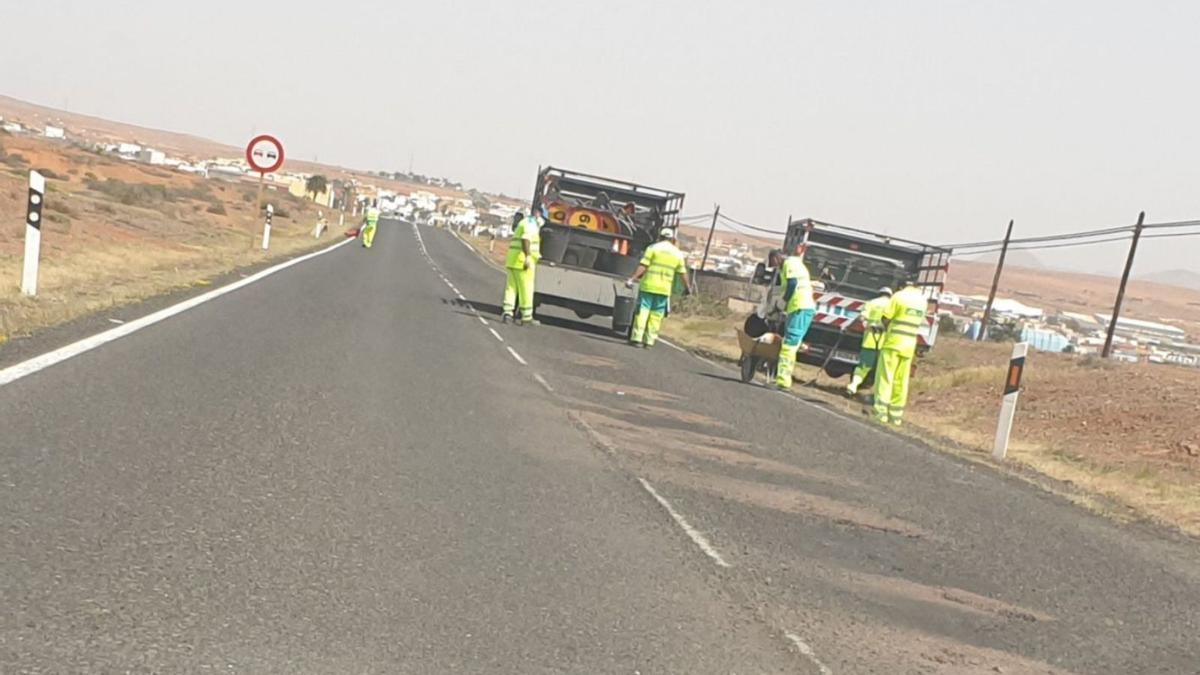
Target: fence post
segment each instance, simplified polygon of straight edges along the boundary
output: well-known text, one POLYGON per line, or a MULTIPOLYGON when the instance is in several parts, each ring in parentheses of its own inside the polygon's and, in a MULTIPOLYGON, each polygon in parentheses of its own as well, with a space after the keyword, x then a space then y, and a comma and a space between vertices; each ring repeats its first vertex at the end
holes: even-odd
POLYGON ((983 316, 981 328, 978 337, 978 341, 986 341, 988 333, 988 327, 996 294, 997 292, 1009 245, 1014 224, 1014 220, 1010 219, 1003 242, 983 316))
POLYGON ((713 217, 699 270, 700 272, 704 271, 709 252, 720 211, 720 205, 715 203, 713 217))
POLYGON ((1111 355, 1115 332, 1121 310, 1125 293, 1141 234, 1144 226, 1145 212, 1143 211, 1139 215, 1134 231, 1127 259, 1120 282, 1114 308, 1107 331, 1105 343, 1102 353, 1102 358, 1108 359, 1111 355))
POLYGON ((1003 461, 1007 453, 1018 398, 1021 388, 1021 381, 1029 346, 1027 342, 1018 342, 1014 346, 1005 383, 1004 392, 992 456, 997 461, 1003 461))
POLYGON ((40 244, 42 220, 42 214, 45 192, 45 179, 38 171, 30 170, 25 235, 23 269, 21 289, 23 294, 29 296, 36 296, 40 261, 40 244))

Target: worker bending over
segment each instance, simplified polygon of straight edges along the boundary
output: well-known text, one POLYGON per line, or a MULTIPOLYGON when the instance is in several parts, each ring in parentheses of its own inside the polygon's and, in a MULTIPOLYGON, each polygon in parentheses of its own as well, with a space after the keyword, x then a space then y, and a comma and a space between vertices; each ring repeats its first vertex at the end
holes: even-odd
POLYGON ((543 223, 534 210, 529 215, 522 219, 516 226, 510 240, 506 263, 506 271, 507 275, 502 308, 502 323, 509 323, 515 310, 519 307, 520 312, 516 320, 517 325, 534 325, 538 323, 534 318, 534 302, 536 266, 540 256, 540 230, 543 223))
POLYGON ((883 314, 882 320, 885 330, 881 341, 874 388, 874 416, 877 422, 899 426, 902 422, 908 394, 911 368, 918 342, 919 331, 925 325, 928 300, 921 289, 910 284, 893 295, 883 314))
POLYGON ((362 234, 362 246, 368 249, 372 247, 380 216, 380 212, 373 200, 364 211, 362 234))
POLYGON ((686 270, 684 254, 675 245, 675 231, 669 227, 663 227, 659 233, 659 240, 647 248, 633 277, 625 283, 628 288, 639 282, 639 305, 634 319, 630 340, 633 345, 648 348, 655 344, 668 308, 676 275, 681 275, 685 294, 690 295, 690 280, 686 270))
POLYGON ((852 380, 847 388, 848 395, 853 396, 857 394, 860 386, 871 372, 877 366, 879 344, 884 328, 882 320, 884 312, 890 303, 893 292, 889 287, 880 288, 880 295, 865 303, 859 317, 864 325, 863 336, 860 349, 858 365, 853 372, 852 380))
POLYGON ((815 303, 813 295, 813 287, 809 272, 803 261, 804 246, 797 247, 797 254, 785 258, 782 250, 776 249, 771 252, 770 263, 779 270, 777 275, 785 304, 784 334, 777 366, 776 387, 782 390, 789 390, 792 385, 796 356, 802 342, 812 322, 815 312, 815 303))

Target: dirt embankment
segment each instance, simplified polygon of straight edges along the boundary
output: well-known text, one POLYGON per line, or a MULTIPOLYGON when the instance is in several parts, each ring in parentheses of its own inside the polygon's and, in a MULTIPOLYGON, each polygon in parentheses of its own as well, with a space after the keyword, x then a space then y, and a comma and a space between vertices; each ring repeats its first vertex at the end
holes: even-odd
MULTIPOLYGON (((35 137, 0 135, 0 341, 95 312, 191 285, 204 285, 211 276, 268 259, 284 257, 322 243, 310 237, 319 207, 281 191, 267 190, 263 200, 275 206, 270 252, 260 250, 262 222, 256 211, 256 186, 199 178, 161 167, 140 164, 86 151, 65 143, 35 137), (28 170, 39 169, 47 178, 38 297, 22 297, 19 288, 22 262, 28 170)), ((325 234, 326 244, 341 232, 325 234)))

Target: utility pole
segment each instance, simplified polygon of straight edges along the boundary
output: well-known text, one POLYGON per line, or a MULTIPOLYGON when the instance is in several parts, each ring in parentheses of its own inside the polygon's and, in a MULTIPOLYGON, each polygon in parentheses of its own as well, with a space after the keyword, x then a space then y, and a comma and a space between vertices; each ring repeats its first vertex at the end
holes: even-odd
POLYGON ((1139 215, 1134 231, 1127 259, 1119 287, 1114 308, 1107 331, 1106 339, 1102 354, 1102 358, 1110 358, 1115 331, 1121 310, 1127 284, 1131 271, 1140 237, 1143 230, 1145 214, 1143 210, 1139 215))
POLYGON ((718 218, 720 210, 720 204, 714 204, 714 213, 702 259, 701 265, 699 271, 704 271, 718 218))
POLYGON ((1014 220, 1010 219, 1003 242, 989 295, 982 320, 982 325, 979 337, 979 341, 985 341, 987 336, 990 317, 1006 257, 1014 224, 1014 220))

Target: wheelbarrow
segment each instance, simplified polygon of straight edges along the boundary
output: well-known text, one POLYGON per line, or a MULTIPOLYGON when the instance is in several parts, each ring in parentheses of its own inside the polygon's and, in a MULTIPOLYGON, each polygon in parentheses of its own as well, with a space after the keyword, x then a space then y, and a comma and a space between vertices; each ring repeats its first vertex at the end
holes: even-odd
POLYGON ((750 383, 758 371, 762 370, 766 372, 768 378, 774 378, 783 338, 778 333, 767 332, 757 337, 753 337, 741 328, 736 329, 741 355, 739 362, 742 382, 750 383))

